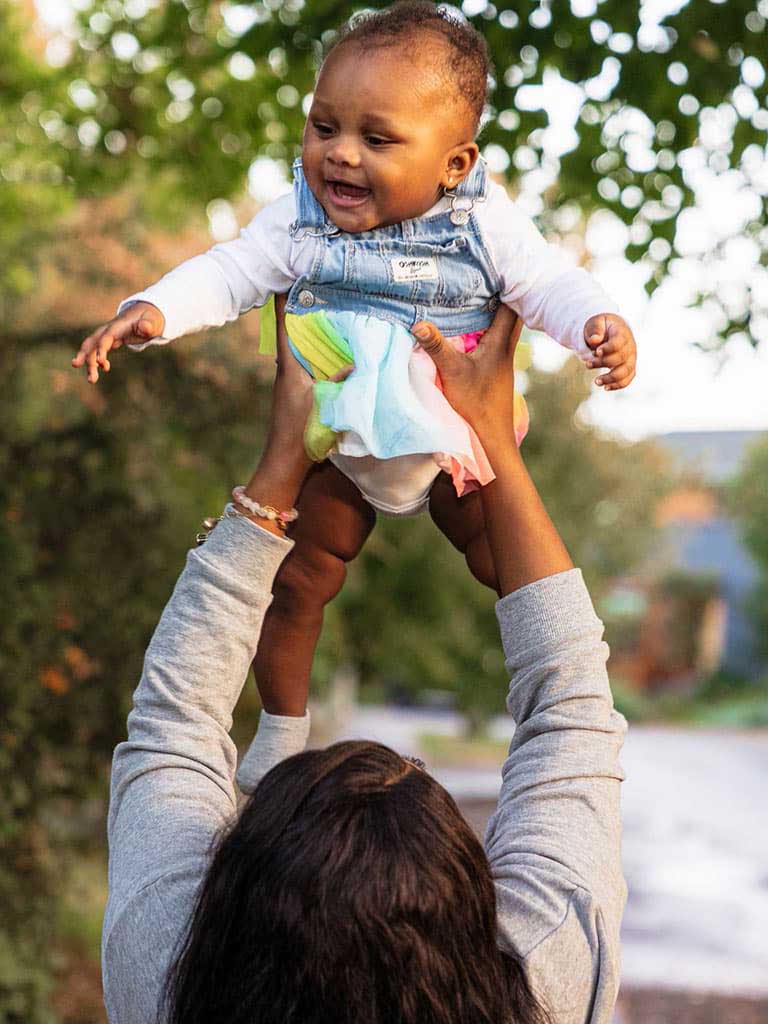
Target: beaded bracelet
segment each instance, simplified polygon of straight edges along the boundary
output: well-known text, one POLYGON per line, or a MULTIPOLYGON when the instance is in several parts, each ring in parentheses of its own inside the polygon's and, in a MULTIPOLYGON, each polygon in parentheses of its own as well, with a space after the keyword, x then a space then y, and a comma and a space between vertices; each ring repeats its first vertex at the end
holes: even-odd
POLYGON ((275 522, 279 529, 285 532, 289 524, 295 521, 299 515, 298 511, 294 508, 284 511, 280 511, 272 506, 259 504, 248 497, 243 486, 239 485, 232 490, 232 497, 236 504, 241 506, 253 515, 275 522))

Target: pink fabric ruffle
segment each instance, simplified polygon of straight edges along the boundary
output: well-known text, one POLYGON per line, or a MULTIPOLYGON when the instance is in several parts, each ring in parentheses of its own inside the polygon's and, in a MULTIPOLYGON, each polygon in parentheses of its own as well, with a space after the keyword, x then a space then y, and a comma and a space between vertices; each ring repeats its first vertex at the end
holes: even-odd
MULTIPOLYGON (((495 479, 495 475, 482 445, 473 428, 462 420, 466 428, 468 444, 464 446, 464 454, 441 452, 434 453, 434 458, 439 467, 451 476, 458 497, 476 490, 495 479)), ((445 402, 434 403, 435 387, 444 396, 442 384, 434 362, 423 350, 416 346, 411 357, 412 368, 416 371, 412 376, 412 382, 425 406, 430 407, 438 420, 445 416, 445 402), (429 382, 429 389, 424 389, 417 385, 420 380, 429 382)), ((527 434, 529 425, 529 413, 523 396, 515 391, 514 402, 515 433, 518 447, 527 434)), ((477 331, 445 338, 456 350, 468 353, 476 349, 485 331, 477 331)), ((451 407, 450 412, 451 418, 457 416, 451 407)))

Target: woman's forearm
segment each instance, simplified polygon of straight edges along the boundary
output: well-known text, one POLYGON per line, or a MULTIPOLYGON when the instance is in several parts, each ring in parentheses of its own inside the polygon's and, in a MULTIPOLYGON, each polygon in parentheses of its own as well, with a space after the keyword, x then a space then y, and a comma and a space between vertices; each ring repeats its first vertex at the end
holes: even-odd
POLYGON ((502 785, 496 812, 489 821, 485 841, 498 896, 501 939, 527 958, 531 976, 542 996, 562 993, 563 962, 569 971, 568 1010, 561 1019, 606 1024, 616 993, 620 920, 627 892, 621 871, 619 794, 622 770, 618 759, 627 724, 613 708, 605 664, 608 651, 602 640, 602 629, 578 569, 542 578, 509 594, 496 605, 510 683, 506 706, 517 724, 502 775, 502 785))
POLYGON ((128 720, 128 742, 116 748, 115 769, 133 753, 146 762, 171 755, 175 760, 204 761, 214 772, 228 778, 232 768, 223 759, 213 766, 221 752, 221 743, 231 727, 231 714, 242 690, 258 641, 262 622, 270 601, 273 578, 292 544, 239 517, 221 520, 202 547, 192 551, 147 649, 142 677, 134 696, 134 706, 128 720))
POLYGON ((112 900, 115 905, 127 894, 155 879, 185 858, 204 857, 213 835, 235 808, 234 772, 237 752, 229 734, 232 713, 243 686, 256 649, 275 574, 291 544, 238 517, 221 521, 201 548, 192 551, 150 643, 128 723, 128 739, 117 746, 113 760, 109 828, 112 900))
POLYGON ((535 488, 513 437, 503 438, 496 434, 482 439, 497 478, 481 490, 488 539, 499 582, 502 597, 530 583, 573 567, 570 557, 535 488))

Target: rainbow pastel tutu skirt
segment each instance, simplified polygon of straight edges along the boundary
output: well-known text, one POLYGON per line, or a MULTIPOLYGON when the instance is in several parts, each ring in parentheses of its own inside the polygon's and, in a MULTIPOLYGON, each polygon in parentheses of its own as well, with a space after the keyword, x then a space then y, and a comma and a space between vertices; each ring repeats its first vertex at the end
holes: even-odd
MULTIPOLYGON (((485 453, 472 427, 452 408, 443 393, 434 361, 417 345, 406 327, 365 314, 322 310, 302 315, 286 314, 285 322, 293 354, 314 378, 315 404, 304 435, 309 456, 320 461, 333 451, 348 457, 372 456, 381 460, 416 454, 431 455, 439 468, 450 474, 459 497, 495 478, 485 453), (354 371, 341 383, 328 380, 352 362, 354 371)), ((514 411, 518 445, 527 432, 528 414, 523 397, 516 394, 514 411)), ((467 352, 477 347, 482 331, 448 338, 457 349, 467 352)))

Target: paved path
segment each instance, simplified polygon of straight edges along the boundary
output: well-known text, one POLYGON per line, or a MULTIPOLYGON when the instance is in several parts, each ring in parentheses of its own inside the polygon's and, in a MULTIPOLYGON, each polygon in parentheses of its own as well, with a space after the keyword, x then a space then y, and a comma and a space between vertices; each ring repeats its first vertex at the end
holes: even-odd
MULTIPOLYGON (((630 892, 623 933, 623 976, 628 985, 768 997, 768 732, 722 732, 640 727, 631 728, 622 759, 628 777, 623 787, 624 861, 630 892)), ((404 753, 418 753, 418 735, 423 732, 457 733, 461 726, 457 715, 381 709, 360 709, 351 717, 341 735, 380 739, 404 753)), ((433 773, 461 800, 492 800, 498 791, 498 771, 437 770, 433 773)), ((509 720, 500 719, 493 730, 499 735, 511 735, 509 720)))
POLYGON ((625 868, 631 894, 624 922, 624 974, 631 983, 768 995, 768 733, 631 729, 623 760, 627 776, 623 794, 625 868))

